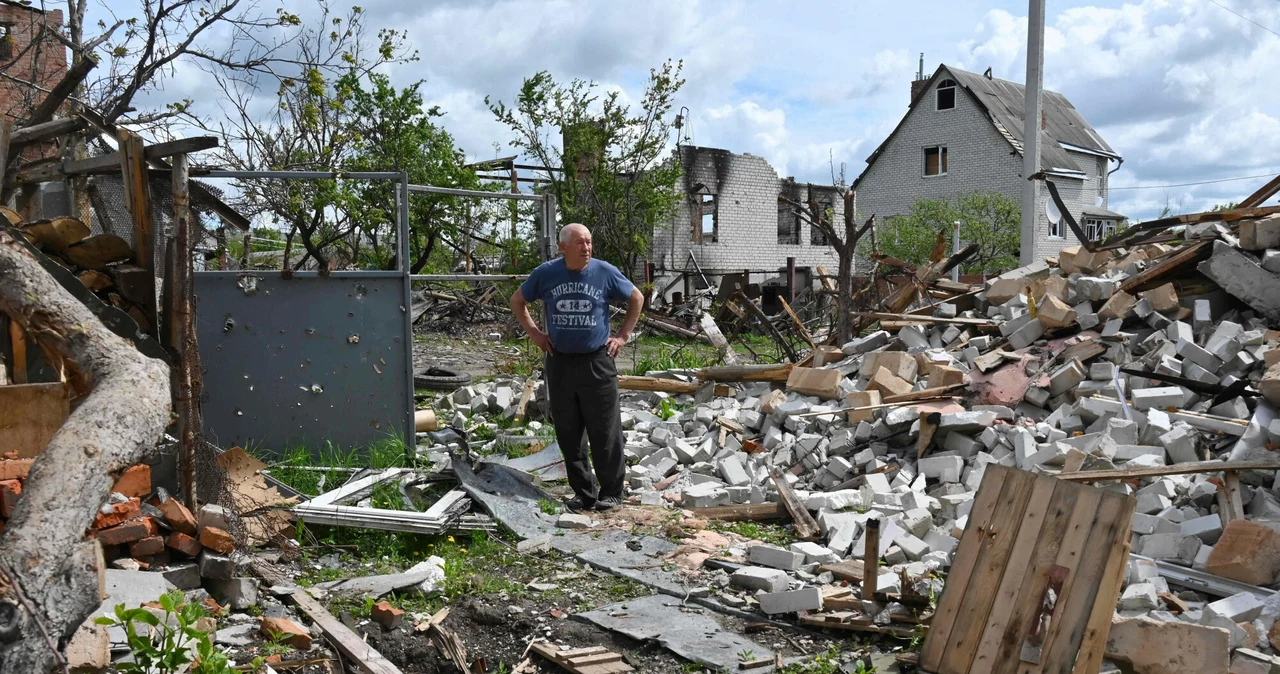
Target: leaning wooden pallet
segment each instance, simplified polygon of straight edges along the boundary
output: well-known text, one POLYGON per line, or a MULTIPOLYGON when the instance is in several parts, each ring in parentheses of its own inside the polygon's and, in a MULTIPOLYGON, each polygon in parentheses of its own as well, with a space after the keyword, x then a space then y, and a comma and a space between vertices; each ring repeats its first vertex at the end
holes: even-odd
POLYGON ((1120 593, 1135 498, 1034 473, 993 465, 988 467, 974 502, 967 529, 958 546, 952 568, 919 659, 920 669, 938 674, 995 673, 1082 673, 1098 671, 1112 612, 1120 593))

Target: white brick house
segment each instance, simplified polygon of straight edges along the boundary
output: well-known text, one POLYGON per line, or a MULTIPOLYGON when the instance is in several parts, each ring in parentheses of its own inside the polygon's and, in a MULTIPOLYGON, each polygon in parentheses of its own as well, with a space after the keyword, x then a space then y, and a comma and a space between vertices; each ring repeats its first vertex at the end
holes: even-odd
MULTIPOLYGON (((875 213, 878 223, 893 215, 904 214, 917 200, 948 198, 975 191, 1000 192, 1021 203, 1024 85, 941 65, 930 78, 913 82, 910 106, 904 118, 867 160, 868 166, 854 182, 857 215, 861 219, 875 213)), ((1113 230, 1124 217, 1107 209, 1110 163, 1122 161, 1063 95, 1045 90, 1043 97, 1044 113, 1041 136, 1041 169, 1049 174, 1069 210, 1088 235, 1098 238, 1113 230)), ((1080 243, 1064 221, 1052 226, 1043 206, 1050 199, 1047 188, 1039 191, 1034 259, 1052 256, 1063 248, 1080 243)))
MULTIPOLYGON (((811 199, 830 208, 839 231, 843 228, 844 202, 834 187, 798 183, 790 179, 781 179, 765 159, 748 154, 736 154, 726 150, 685 145, 677 149, 683 172, 681 188, 684 194, 669 225, 655 228, 648 258, 655 266, 655 288, 662 290, 683 271, 695 272, 690 252, 713 287, 723 275, 751 270, 753 283, 784 272, 789 258, 795 258, 798 288, 809 284, 817 265, 823 265, 831 274, 836 272, 837 259, 834 250, 823 241, 821 234, 795 215, 787 200, 806 205, 811 199)), ((664 293, 668 300, 673 292, 687 292, 695 288, 676 283, 664 293)))

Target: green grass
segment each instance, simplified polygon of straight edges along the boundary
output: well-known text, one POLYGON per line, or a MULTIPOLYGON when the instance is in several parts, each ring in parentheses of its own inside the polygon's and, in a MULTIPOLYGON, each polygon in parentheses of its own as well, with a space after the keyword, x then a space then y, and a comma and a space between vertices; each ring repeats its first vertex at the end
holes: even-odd
MULTIPOLYGON (((791 664, 781 669, 779 674, 834 674, 841 670, 840 649, 834 646, 826 652, 816 655, 812 660, 791 664)), ((855 671, 859 674, 873 674, 874 668, 868 670, 862 665, 855 671)))
POLYGON ((766 543, 785 548, 797 540, 792 532, 779 525, 773 524, 753 522, 713 522, 709 528, 722 533, 734 533, 750 539, 759 540, 766 543))
POLYGON ((384 469, 394 467, 414 467, 417 461, 411 460, 404 441, 399 438, 388 438, 376 442, 363 449, 344 449, 331 445, 327 445, 314 453, 305 447, 297 446, 288 448, 279 456, 261 448, 254 449, 250 452, 269 465, 271 477, 306 495, 313 496, 336 488, 349 478, 350 470, 317 471, 308 469, 318 467, 345 469, 358 468, 384 469))

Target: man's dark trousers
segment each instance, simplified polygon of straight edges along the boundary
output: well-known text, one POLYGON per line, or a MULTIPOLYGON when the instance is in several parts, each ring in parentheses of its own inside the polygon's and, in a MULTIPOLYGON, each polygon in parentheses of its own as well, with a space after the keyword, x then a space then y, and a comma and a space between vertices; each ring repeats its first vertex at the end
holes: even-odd
POLYGON ((546 370, 551 414, 559 445, 565 460, 568 481, 575 494, 588 503, 604 498, 622 498, 625 470, 623 433, 621 428, 616 364, 605 347, 594 352, 583 354, 567 354, 554 351, 546 357, 546 370), (599 480, 598 491, 592 475, 592 465, 599 480), (588 460, 588 439, 590 447, 590 464, 588 460))

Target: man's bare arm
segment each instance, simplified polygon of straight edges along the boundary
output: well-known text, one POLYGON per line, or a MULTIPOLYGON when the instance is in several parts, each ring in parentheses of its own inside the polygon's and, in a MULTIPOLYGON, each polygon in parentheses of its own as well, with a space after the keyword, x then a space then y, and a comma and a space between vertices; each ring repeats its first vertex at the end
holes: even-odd
POLYGON ((514 316, 531 340, 543 351, 548 353, 552 350, 549 336, 538 327, 528 309, 528 305, 520 289, 517 289, 510 298, 509 304, 514 316))

